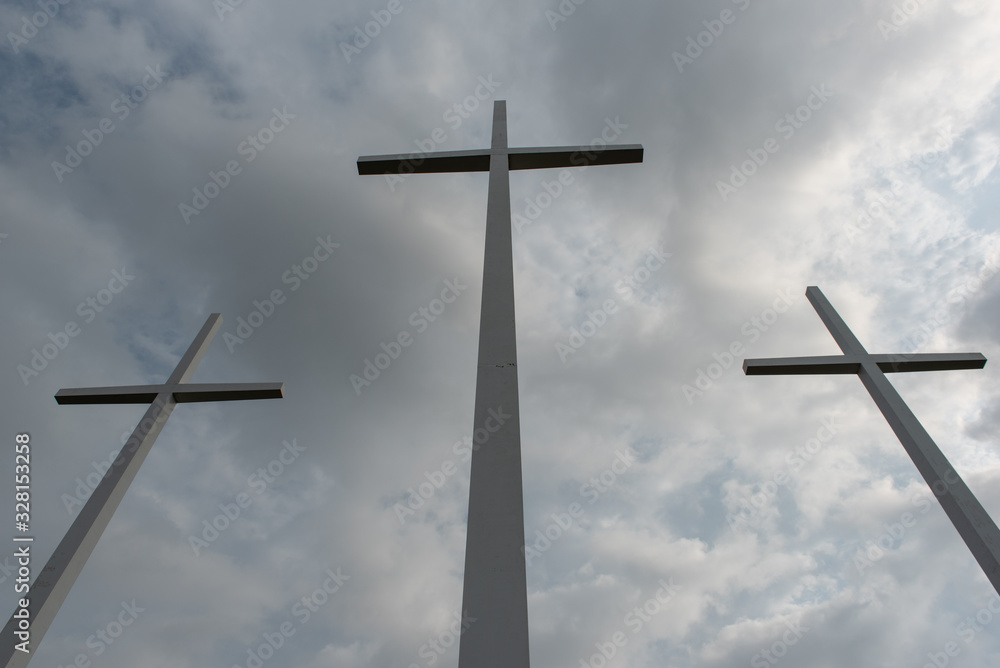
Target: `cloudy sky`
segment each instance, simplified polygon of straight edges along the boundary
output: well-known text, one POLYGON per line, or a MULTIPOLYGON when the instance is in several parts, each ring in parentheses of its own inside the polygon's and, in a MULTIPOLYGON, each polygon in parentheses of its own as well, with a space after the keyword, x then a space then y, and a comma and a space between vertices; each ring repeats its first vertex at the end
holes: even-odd
MULTIPOLYGON (((262 642, 265 666, 456 666, 459 652, 450 631, 461 599, 485 217, 487 174, 416 175, 394 181, 356 174, 359 155, 488 147, 493 99, 506 99, 511 146, 642 143, 643 164, 513 173, 511 179, 526 537, 531 662, 536 666, 604 666, 599 648, 615 647, 609 667, 997 665, 1000 601, 856 377, 745 377, 742 358, 839 353, 803 292, 817 284, 870 352, 981 352, 991 360, 983 370, 894 375, 892 382, 990 513, 1000 518, 1000 366, 1000 228, 998 221, 1000 7, 988 0, 627 2, 451 3, 420 0, 272 3, 256 0, 10 2, 0 5, 0 277, 2 438, 31 433, 34 574, 64 535, 100 469, 143 416, 140 406, 57 406, 59 388, 163 382, 211 312, 225 319, 193 381, 284 381, 284 400, 178 406, 36 653, 32 666, 254 666, 262 642), (403 333, 412 341, 392 359, 378 355, 403 333), (237 519, 218 518, 240 498, 237 519)), ((0 605, 14 611, 13 577, 0 571, 0 605)), ((3 489, 12 490, 13 448, 0 461, 3 489)))

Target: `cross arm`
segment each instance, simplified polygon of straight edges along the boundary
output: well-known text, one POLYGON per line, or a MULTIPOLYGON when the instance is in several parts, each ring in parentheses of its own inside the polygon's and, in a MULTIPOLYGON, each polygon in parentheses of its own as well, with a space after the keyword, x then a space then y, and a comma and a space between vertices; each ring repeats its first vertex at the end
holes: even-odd
POLYGON ((538 169, 636 163, 641 163, 643 159, 643 146, 638 144, 604 147, 582 146, 529 148, 512 148, 508 150, 508 164, 510 170, 538 169))
POLYGON ((178 403, 244 400, 283 398, 284 383, 236 383, 214 384, 186 384, 179 387, 173 392, 174 399, 178 403))
POLYGON ((969 369, 984 368, 987 359, 980 353, 921 353, 919 354, 880 354, 867 356, 857 355, 846 355, 753 359, 744 360, 743 369, 746 375, 848 374, 856 374, 860 372, 861 366, 865 359, 871 359, 883 373, 969 369))
POLYGON ((437 152, 425 154, 419 152, 410 154, 363 156, 359 157, 357 163, 359 175, 395 174, 406 173, 432 173, 489 171, 490 150, 467 150, 461 151, 437 152))
POLYGON ((861 367, 861 357, 854 355, 833 355, 826 356, 750 359, 745 359, 743 365, 744 375, 787 375, 810 374, 858 374, 861 367))
POLYGON ((283 398, 283 383, 225 383, 223 384, 188 384, 104 387, 60 389, 54 397, 60 405, 78 404, 148 404, 153 402, 159 393, 171 390, 174 400, 178 403, 283 398))
POLYGON ((889 354, 871 355, 872 359, 884 373, 949 370, 972 369, 983 369, 987 360, 981 353, 926 353, 924 354, 889 354))
MULTIPOLYGON (((643 147, 637 144, 606 147, 580 146, 529 148, 512 148, 507 150, 509 170, 538 169, 636 163, 641 163, 643 159, 643 147)), ((469 150, 444 152, 365 156, 359 157, 357 162, 359 175, 414 173, 477 172, 489 171, 490 150, 469 150)))
POLYGON ((60 405, 83 404, 148 404, 153 402, 158 394, 167 388, 163 385, 146 385, 144 386, 130 386, 98 387, 61 389, 56 393, 55 398, 60 405))

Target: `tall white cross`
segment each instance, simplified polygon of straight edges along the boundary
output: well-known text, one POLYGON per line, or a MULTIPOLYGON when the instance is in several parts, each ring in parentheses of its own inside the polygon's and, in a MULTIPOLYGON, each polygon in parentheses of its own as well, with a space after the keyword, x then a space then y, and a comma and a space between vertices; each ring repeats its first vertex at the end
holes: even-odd
POLYGON ((983 570, 995 589, 1000 593, 1000 530, 925 430, 886 377, 884 373, 983 368, 987 359, 980 353, 869 354, 817 286, 809 286, 805 294, 845 355, 788 358, 746 359, 743 366, 746 375, 813 374, 857 374, 983 570))
POLYGON ((523 508, 513 280, 509 170, 634 163, 642 162, 642 145, 529 148, 508 148, 505 101, 494 102, 491 149, 420 154, 360 157, 357 164, 360 175, 489 171, 485 248, 474 427, 488 430, 490 439, 472 454, 467 538, 462 613, 475 619, 460 636, 459 668, 526 668, 529 664, 523 508), (511 415, 499 424, 498 413, 511 415))
MULTIPOLYGON (((210 316, 189 348, 165 383, 157 385, 62 389, 54 396, 59 404, 152 404, 149 408, 47 562, 24 597, 28 600, 29 649, 37 647, 83 568, 170 414, 178 403, 283 398, 283 383, 192 384, 188 383, 221 325, 221 314, 215 313, 210 316)), ((12 616, 0 635, 0 664, 6 668, 23 668, 34 654, 16 650, 21 619, 12 616)))

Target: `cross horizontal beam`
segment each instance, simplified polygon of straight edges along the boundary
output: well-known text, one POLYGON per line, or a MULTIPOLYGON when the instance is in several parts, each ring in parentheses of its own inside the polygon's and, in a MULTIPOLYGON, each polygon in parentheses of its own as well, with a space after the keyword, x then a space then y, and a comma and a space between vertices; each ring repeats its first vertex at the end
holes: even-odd
POLYGON ((184 383, 171 386, 166 385, 125 386, 60 389, 54 397, 60 405, 105 404, 151 404, 159 393, 170 392, 175 402, 181 403, 244 400, 283 398, 284 383, 244 383, 194 384, 184 383))
MULTIPOLYGON (((565 147, 513 148, 504 150, 508 157, 508 170, 540 169, 638 163, 643 161, 643 147, 637 144, 608 147, 579 146, 565 147)), ((490 160, 493 149, 474 150, 370 156, 359 157, 357 162, 359 175, 414 173, 489 172, 490 160)))
POLYGON ((751 359, 744 360, 743 369, 746 375, 793 375, 816 374, 859 374, 864 359, 870 359, 884 373, 931 371, 967 369, 980 369, 984 367, 987 360, 981 353, 924 353, 920 354, 894 354, 814 356, 781 358, 751 359))
POLYGON ((577 167, 595 165, 608 165, 638 163, 643 162, 643 147, 637 144, 602 147, 585 146, 571 147, 512 148, 508 150, 508 159, 509 169, 516 170, 577 167))

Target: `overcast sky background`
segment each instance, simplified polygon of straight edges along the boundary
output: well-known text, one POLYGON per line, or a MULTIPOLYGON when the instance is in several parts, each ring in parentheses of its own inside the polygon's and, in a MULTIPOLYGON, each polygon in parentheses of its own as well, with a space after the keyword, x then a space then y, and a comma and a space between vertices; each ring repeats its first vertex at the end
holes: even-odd
MULTIPOLYGON (((457 644, 439 655, 424 644, 445 634, 461 604, 469 466, 460 442, 472 432, 487 174, 415 175, 395 184, 357 174, 358 155, 408 152, 437 132, 439 151, 488 147, 493 99, 507 99, 510 146, 583 145, 618 127, 617 143, 642 143, 643 164, 576 169, 558 197, 545 199, 559 171, 525 171, 511 175, 512 211, 530 217, 513 232, 527 543, 576 502, 585 512, 527 567, 531 661, 536 667, 578 667, 619 632, 627 639, 609 666, 773 666, 760 652, 778 651, 787 666, 921 666, 951 647, 950 666, 1000 664, 1000 601, 857 377, 744 377, 741 358, 839 353, 803 292, 817 284, 870 352, 982 352, 990 361, 984 370, 892 375, 891 381, 993 517, 1000 518, 1000 365, 1000 228, 998 220, 1000 6, 988 0, 917 0, 645 2, 450 3, 421 0, 354 2, 70 1, 34 32, 24 27, 40 5, 14 0, 0 6, 0 267, 2 439, 26 430, 32 437, 33 578, 76 516, 75 490, 123 441, 144 412, 140 406, 57 406, 59 388, 163 382, 212 311, 225 319, 193 381, 284 381, 284 400, 178 406, 39 648, 31 666, 66 666, 81 654, 96 667, 248 666, 248 651, 289 621, 295 630, 264 666, 456 666, 457 644), (349 380, 403 331, 414 340, 360 395, 349 380), (253 502, 197 557, 190 540, 242 492, 253 502), (80 330, 36 376, 18 371, 70 322, 80 330), (292 611, 338 569, 349 578, 307 621, 292 611), (223 340, 276 289, 285 299, 244 341, 223 340), (196 216, 181 211, 231 160, 240 171, 196 216), (279 457, 286 441, 306 449, 262 490, 249 477, 279 457), (468 287, 422 330, 412 318, 455 280, 468 287), (572 355, 557 349, 610 299, 615 310, 572 355), (299 285, 285 275, 315 251, 319 238, 340 245, 299 285), (71 172, 55 167, 104 120, 114 125, 71 172), (110 646, 90 641, 133 602, 143 611, 110 646), (415 489, 444 469, 456 471, 412 514, 399 514, 415 489), (629 614, 673 579, 677 595, 640 625, 629 614), (768 160, 734 192, 719 193, 735 166, 765 152, 768 160), (98 312, 86 310, 118 271, 135 277, 98 312), (245 141, 269 125, 283 128, 251 160, 245 141), (368 43, 357 39, 374 13, 389 20, 368 43), (736 342, 745 350, 724 370, 725 353, 736 342), (795 126, 778 121, 812 101, 795 126), (604 472, 606 488, 583 487, 604 472)), ((0 573, 3 615, 14 611, 13 578, 0 573)), ((13 449, 5 447, 0 469, 5 491, 13 488, 13 449)), ((5 495, 5 532, 14 535, 12 490, 5 495)))

